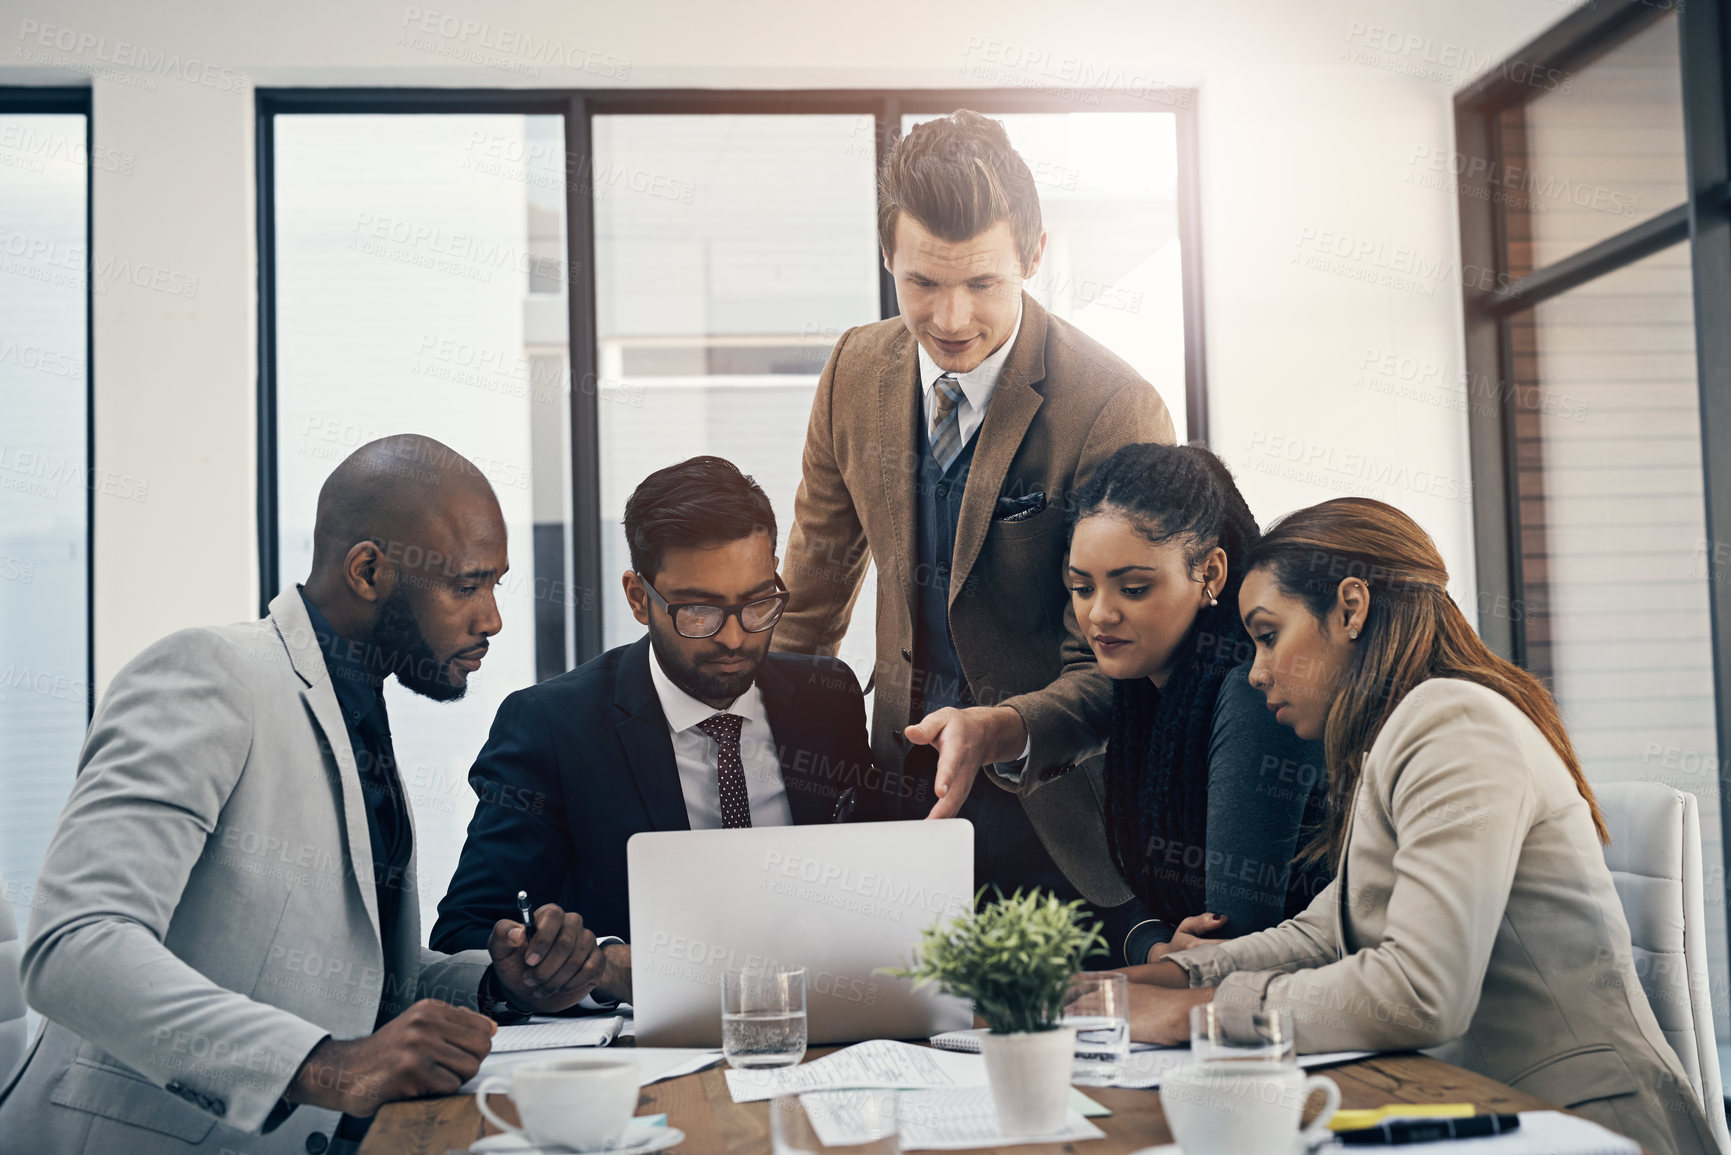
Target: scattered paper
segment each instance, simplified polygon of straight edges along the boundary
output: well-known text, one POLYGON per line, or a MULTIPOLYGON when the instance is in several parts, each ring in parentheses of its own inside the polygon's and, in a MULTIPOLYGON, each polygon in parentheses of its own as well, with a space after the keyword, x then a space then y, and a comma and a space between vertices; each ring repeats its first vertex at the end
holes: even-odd
MULTIPOLYGON (((1189 1046, 1182 1046, 1135 1052, 1128 1059, 1114 1085, 1121 1088, 1150 1089, 1158 1087, 1165 1073, 1192 1061, 1189 1046)), ((1363 1058, 1375 1053, 1371 1051, 1344 1051, 1298 1055, 1297 1060, 1298 1067, 1307 1068, 1336 1064, 1363 1058)))
POLYGON ((760 1101, 782 1095, 825 1090, 870 1087, 923 1088, 986 1086, 987 1080, 983 1059, 976 1055, 949 1052, 895 1041, 875 1040, 855 1045, 797 1066, 760 1070, 728 1070, 726 1077, 734 1102, 760 1101))
MULTIPOLYGON (((1037 1136, 1008 1136, 1001 1131, 990 1088, 969 1086, 898 1091, 897 1112, 901 1150, 954 1150, 1038 1143, 1065 1143, 1104 1138, 1104 1132, 1071 1109, 1061 1130, 1037 1136)), ((815 1132, 826 1146, 847 1146, 867 1143, 880 1135, 876 1108, 880 1105, 871 1091, 825 1092, 801 1094, 800 1101, 815 1132)))
POLYGON ((634 1047, 634 1053, 638 1056, 640 1079, 640 1085, 644 1086, 704 1070, 724 1060, 720 1049, 634 1047))
POLYGON ((577 1047, 608 1046, 619 1036, 626 1020, 620 1016, 566 1017, 536 1016, 523 1024, 498 1027, 492 1039, 492 1054, 577 1047))

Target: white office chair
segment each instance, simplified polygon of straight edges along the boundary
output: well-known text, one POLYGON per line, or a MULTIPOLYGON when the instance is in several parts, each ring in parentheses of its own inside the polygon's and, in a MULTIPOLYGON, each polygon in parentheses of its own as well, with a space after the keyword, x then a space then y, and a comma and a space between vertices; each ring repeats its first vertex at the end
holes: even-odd
POLYGON ((1593 787, 1613 839, 1605 854, 1630 928, 1635 968, 1658 1022, 1704 1106, 1721 1152, 1731 1152, 1713 1021, 1704 922, 1704 883, 1696 797, 1655 782, 1620 782, 1593 787))
POLYGON ((0 1090, 8 1084, 10 1075, 24 1054, 27 1038, 26 1007, 22 992, 19 968, 21 946, 11 903, 5 896, 4 882, 0 879, 0 1090))

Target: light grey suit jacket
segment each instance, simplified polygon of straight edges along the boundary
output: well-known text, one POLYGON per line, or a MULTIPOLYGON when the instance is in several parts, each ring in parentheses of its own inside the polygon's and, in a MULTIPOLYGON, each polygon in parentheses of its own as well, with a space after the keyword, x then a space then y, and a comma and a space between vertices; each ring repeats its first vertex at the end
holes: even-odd
POLYGON ((1584 800, 1563 762, 1538 728, 1504 695, 1461 679, 1431 679, 1414 688, 1393 712, 1366 756, 1339 876, 1302 914, 1267 931, 1169 956, 1189 973, 1193 986, 1214 985, 1230 1031, 1247 1034, 1246 1013, 1269 1005, 1292 1008, 1300 1051, 1421 1049, 1578 1112, 1639 1141, 1653 1155, 1716 1151, 1701 1105, 1656 1021, 1633 967, 1628 926, 1584 800))
POLYGON ((0 879, 0 1086, 23 1057, 26 1041, 26 1011, 18 976, 19 949, 18 936, 11 902, 6 899, 4 882, 0 879))
POLYGON ((50 1022, 0 1103, 0 1149, 142 1155, 224 1150, 257 1155, 323 1150, 339 1116, 304 1106, 259 1135, 307 1054, 323 1037, 356 1038, 371 1034, 381 1001, 386 951, 403 988, 400 1003, 427 996, 472 1007, 488 958, 482 950, 449 956, 422 950, 413 869, 393 894, 398 905, 395 940, 382 944, 365 805, 343 717, 301 597, 293 590, 276 597, 263 621, 179 632, 149 647, 116 676, 91 724, 73 791, 47 852, 22 964, 26 997, 50 1022))

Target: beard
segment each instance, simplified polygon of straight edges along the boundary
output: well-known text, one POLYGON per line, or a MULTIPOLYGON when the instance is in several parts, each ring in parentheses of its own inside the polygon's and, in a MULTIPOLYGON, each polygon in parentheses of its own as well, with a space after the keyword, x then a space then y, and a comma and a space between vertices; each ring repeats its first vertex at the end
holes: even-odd
POLYGON ((648 627, 651 646, 669 680, 691 697, 706 703, 734 700, 751 688, 768 648, 769 631, 765 633, 761 647, 730 649, 718 644, 697 654, 694 660, 688 660, 680 651, 678 642, 692 639, 680 639, 675 633, 671 639, 663 634, 661 625, 653 619, 648 627), (744 658, 750 665, 735 674, 711 674, 701 668, 702 662, 735 657, 744 658))
POLYGON ((437 657, 422 633, 403 586, 399 584, 393 587, 382 604, 373 628, 373 646, 383 673, 392 673, 407 690, 436 701, 446 702, 459 700, 466 694, 467 684, 452 682, 454 655, 442 661, 437 657))

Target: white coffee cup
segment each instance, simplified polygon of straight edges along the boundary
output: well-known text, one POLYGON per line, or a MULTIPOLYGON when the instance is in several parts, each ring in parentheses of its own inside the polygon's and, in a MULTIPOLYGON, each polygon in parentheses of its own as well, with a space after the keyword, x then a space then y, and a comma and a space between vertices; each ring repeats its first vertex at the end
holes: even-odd
POLYGON ((521 1135, 537 1146, 554 1145, 585 1151, 603 1151, 617 1144, 635 1113, 640 1085, 636 1057, 617 1053, 524 1063, 505 1074, 487 1077, 475 1092, 480 1112, 487 1120, 503 1130, 521 1135), (488 1094, 506 1092, 515 1104, 523 1126, 514 1126, 489 1109, 488 1094))
POLYGON ((1164 1074, 1159 1092, 1167 1124, 1185 1155, 1292 1155, 1328 1138, 1327 1124, 1340 1105, 1340 1091, 1331 1078, 1305 1075, 1297 1066, 1278 1061, 1234 1061, 1185 1065, 1164 1074), (1299 1132, 1304 1107, 1311 1094, 1319 1089, 1326 1097, 1325 1106, 1311 1126, 1299 1132))

